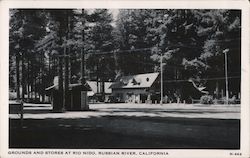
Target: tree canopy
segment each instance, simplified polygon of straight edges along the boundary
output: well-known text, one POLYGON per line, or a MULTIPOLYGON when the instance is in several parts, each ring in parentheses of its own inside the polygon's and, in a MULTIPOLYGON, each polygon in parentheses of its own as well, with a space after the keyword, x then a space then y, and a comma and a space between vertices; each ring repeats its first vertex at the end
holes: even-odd
POLYGON ((23 91, 35 91, 41 94, 38 90, 50 85, 53 83, 53 77, 58 74, 58 69, 59 63, 58 57, 63 55, 69 56, 69 62, 64 69, 64 74, 68 75, 70 83, 79 82, 81 76, 88 80, 113 81, 119 76, 124 75, 131 75, 141 73, 158 72, 160 68, 160 55, 163 55, 164 71, 164 81, 169 82, 173 80, 187 80, 191 78, 202 84, 206 84, 209 79, 224 77, 224 53, 227 49, 229 77, 240 77, 241 49, 241 14, 240 10, 210 9, 211 10, 185 9, 120 9, 117 15, 112 14, 112 10, 106 9, 26 9, 10 9, 10 89, 19 89, 21 81, 23 91), (80 64, 83 59, 84 61, 82 67, 80 64), (22 77, 19 79, 19 72, 22 77))

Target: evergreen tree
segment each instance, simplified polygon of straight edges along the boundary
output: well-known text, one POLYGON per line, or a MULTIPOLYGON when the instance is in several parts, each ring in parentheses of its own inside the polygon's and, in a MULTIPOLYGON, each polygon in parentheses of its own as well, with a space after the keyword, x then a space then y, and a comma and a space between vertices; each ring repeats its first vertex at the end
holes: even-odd
POLYGON ((88 42, 92 47, 92 49, 88 51, 89 53, 87 61, 87 67, 91 72, 95 74, 90 76, 92 79, 97 80, 108 81, 109 79, 113 80, 114 76, 115 67, 114 62, 114 58, 112 54, 104 54, 106 53, 110 53, 114 48, 112 32, 113 31, 113 27, 111 24, 113 20, 112 17, 111 13, 106 9, 97 9, 92 12, 92 13, 89 20, 91 26, 88 33, 89 37, 88 42))
MULTIPOLYGON (((29 91, 31 82, 35 82, 35 79, 29 76, 30 66, 31 65, 27 65, 32 62, 35 67, 38 62, 36 58, 38 54, 34 53, 34 48, 35 44, 40 38, 44 36, 45 31, 44 27, 43 22, 44 15, 42 10, 17 9, 11 9, 10 12, 10 56, 15 56, 16 60, 15 64, 16 66, 15 71, 16 69, 16 85, 17 97, 19 100, 20 94, 19 90, 21 81, 22 85, 22 98, 24 99, 26 88, 29 94, 29 91), (22 76, 20 81, 19 73, 22 76), (20 68, 20 63, 22 65, 20 68), (20 72, 21 69, 21 74, 20 72)), ((33 73, 36 78, 39 71, 34 71, 33 73)))
POLYGON ((152 72, 153 70, 154 64, 150 58, 150 49, 153 44, 147 37, 148 33, 148 25, 147 21, 150 16, 150 10, 144 9, 120 9, 119 12, 116 23, 115 33, 114 34, 117 45, 117 48, 122 52, 118 56, 117 60, 118 60, 120 72, 124 73, 125 75, 143 73, 148 72, 152 72), (126 51, 122 53, 124 49, 126 51))

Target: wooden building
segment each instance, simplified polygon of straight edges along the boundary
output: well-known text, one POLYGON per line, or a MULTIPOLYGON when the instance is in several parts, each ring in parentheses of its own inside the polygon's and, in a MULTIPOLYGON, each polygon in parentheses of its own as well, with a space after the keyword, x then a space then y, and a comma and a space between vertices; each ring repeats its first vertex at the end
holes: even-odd
POLYGON ((89 100, 89 101, 94 102, 107 102, 109 98, 109 97, 112 93, 112 89, 109 87, 114 83, 112 82, 104 82, 90 81, 86 81, 86 82, 90 88, 90 89, 87 93, 89 100))
POLYGON ((148 73, 146 74, 141 74, 128 76, 124 76, 120 78, 117 79, 110 87, 112 90, 112 96, 116 98, 118 102, 125 102, 142 103, 153 99, 152 96, 156 96, 157 94, 159 95, 160 88, 159 81, 159 73, 148 73))

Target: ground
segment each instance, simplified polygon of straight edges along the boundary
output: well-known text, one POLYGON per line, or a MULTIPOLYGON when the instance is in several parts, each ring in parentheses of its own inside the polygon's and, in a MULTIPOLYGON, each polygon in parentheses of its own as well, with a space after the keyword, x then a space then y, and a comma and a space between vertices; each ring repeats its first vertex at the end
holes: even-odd
POLYGON ((52 113, 52 107, 48 104, 24 104, 24 121, 18 120, 16 114, 10 114, 10 148, 64 148, 87 149, 103 149, 108 148, 127 149, 136 148, 140 149, 147 148, 155 148, 168 149, 173 148, 184 149, 240 149, 240 105, 216 105, 166 104, 162 105, 156 104, 90 104, 90 111, 70 111, 63 113, 52 113))

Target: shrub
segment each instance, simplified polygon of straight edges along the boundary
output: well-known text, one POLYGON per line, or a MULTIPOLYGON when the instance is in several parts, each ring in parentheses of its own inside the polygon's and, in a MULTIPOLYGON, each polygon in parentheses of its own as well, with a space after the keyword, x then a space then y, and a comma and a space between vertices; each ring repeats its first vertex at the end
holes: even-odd
POLYGON ((200 102, 202 104, 213 104, 213 97, 210 95, 203 95, 202 97, 201 95, 200 102))
MULTIPOLYGON (((236 104, 237 102, 236 96, 232 96, 234 97, 228 99, 228 104, 236 104)), ((222 98, 224 105, 226 102, 226 97, 224 97, 222 98)))
POLYGON ((236 96, 231 97, 233 98, 229 98, 228 102, 230 103, 228 104, 236 104, 237 102, 236 96))
POLYGON ((16 92, 9 92, 9 100, 13 100, 17 99, 17 95, 16 92))

